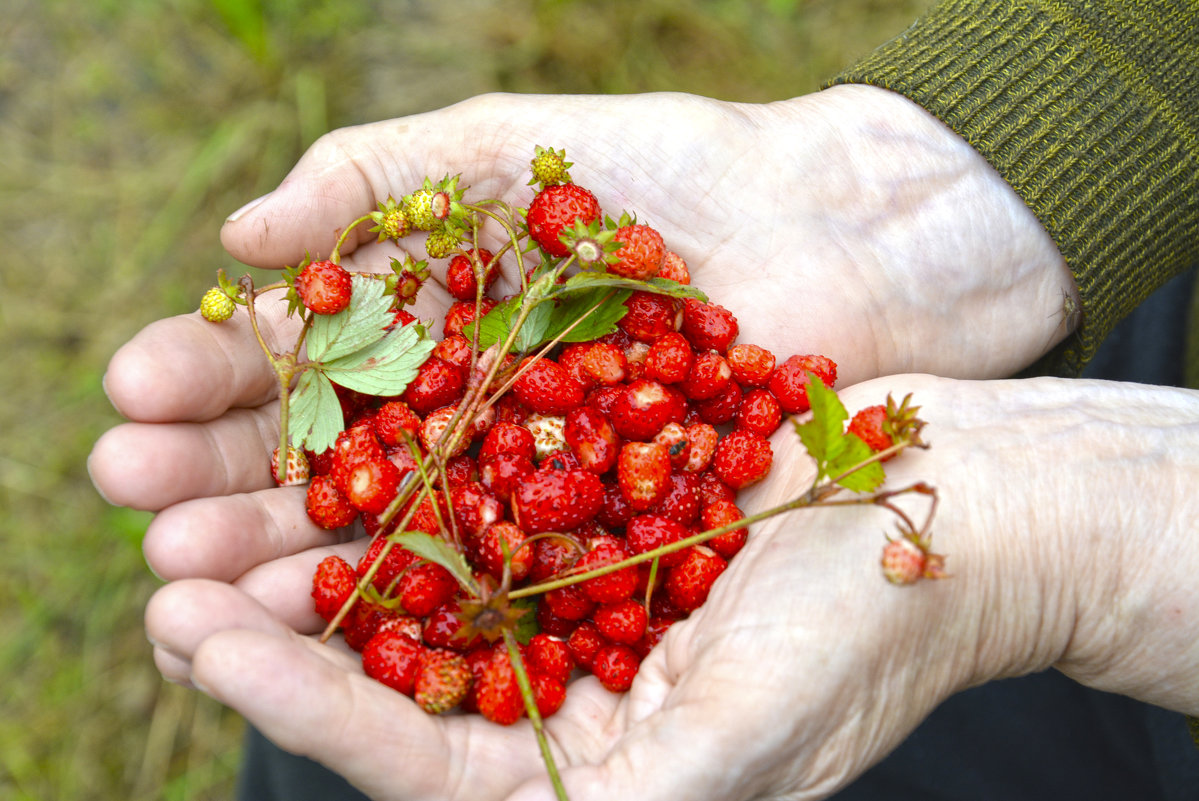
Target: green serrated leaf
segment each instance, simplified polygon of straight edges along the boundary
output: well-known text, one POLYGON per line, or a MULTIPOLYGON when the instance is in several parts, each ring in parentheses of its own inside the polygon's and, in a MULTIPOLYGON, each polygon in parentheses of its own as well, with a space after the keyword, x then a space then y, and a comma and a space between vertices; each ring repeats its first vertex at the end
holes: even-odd
MULTIPOLYGON (((802 424, 795 423, 795 429, 808 452, 821 468, 838 457, 845 447, 843 440, 844 422, 848 417, 848 413, 835 392, 824 385, 822 381, 809 371, 806 391, 812 414, 811 418, 802 424)), ((824 476, 828 474, 820 470, 824 476)))
POLYGON ((548 327, 544 335, 544 341, 550 341, 559 335, 595 306, 600 305, 561 339, 566 342, 576 342, 593 340, 614 330, 617 323, 628 311, 623 302, 632 294, 632 290, 620 290, 613 292, 610 288, 598 287, 591 290, 575 294, 553 307, 548 327))
POLYGON ((706 301, 706 295, 693 286, 680 284, 668 279, 654 278, 644 281, 629 278, 606 272, 595 272, 589 271, 575 274, 562 284, 555 286, 547 295, 551 297, 560 297, 582 291, 589 291, 599 287, 626 289, 632 291, 644 291, 676 297, 690 297, 706 301))
POLYGON ((383 281, 356 275, 353 279, 350 305, 341 312, 331 315, 314 315, 313 325, 306 338, 308 359, 324 363, 355 352, 383 338, 387 327, 395 318, 391 310, 392 298, 385 295, 386 288, 383 281))
POLYGON ((525 610, 524 614, 519 618, 514 634, 518 642, 526 645, 539 630, 536 614, 536 610, 538 602, 536 598, 529 597, 516 599, 509 602, 512 608, 525 610))
MULTIPOLYGON (((836 477, 871 457, 874 453, 865 442, 851 432, 842 436, 843 446, 839 454, 825 465, 828 477, 836 477)), ((837 483, 841 486, 855 492, 870 492, 881 486, 885 479, 884 469, 879 462, 872 462, 839 479, 837 483)))
POLYGON ((378 396, 400 395, 416 375, 418 370, 434 349, 436 343, 426 338, 421 338, 412 325, 391 330, 381 339, 359 350, 325 363, 321 368, 328 378, 338 384, 361 393, 378 396))
POLYGON ((342 408, 331 381, 315 369, 310 369, 303 372, 290 396, 288 408, 288 421, 289 437, 293 446, 304 447, 319 453, 331 447, 344 426, 342 408))
POLYGON ((390 539, 420 558, 440 565, 450 572, 461 585, 470 592, 476 591, 473 574, 463 555, 454 550, 446 541, 423 532, 407 532, 390 535, 390 539))
MULTIPOLYGON (((521 302, 520 296, 515 296, 500 303, 477 322, 479 347, 485 349, 495 344, 506 340, 514 317, 519 310, 521 302)), ((464 327, 463 334, 469 338, 474 335, 475 323, 471 323, 464 327)))
POLYGON ((522 324, 514 342, 514 349, 521 352, 531 351, 552 338, 547 334, 554 310, 552 302, 544 301, 539 303, 532 308, 522 324))

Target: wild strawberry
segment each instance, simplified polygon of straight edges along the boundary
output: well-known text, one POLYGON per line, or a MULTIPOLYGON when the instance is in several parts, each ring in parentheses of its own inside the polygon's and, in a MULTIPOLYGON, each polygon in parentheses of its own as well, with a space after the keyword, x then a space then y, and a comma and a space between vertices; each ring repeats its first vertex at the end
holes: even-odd
POLYGON ((270 464, 271 474, 276 483, 281 486, 293 486, 303 484, 309 480, 310 472, 309 464, 303 449, 288 445, 286 462, 283 478, 281 482, 278 475, 280 450, 277 446, 273 451, 270 464))
POLYGON ((627 645, 612 644, 603 647, 594 656, 591 667, 591 671, 606 689, 615 693, 625 692, 630 688, 640 666, 640 659, 634 650, 627 645))
POLYGON ((305 508, 309 518, 322 529, 332 530, 350 525, 358 515, 359 511, 349 501, 336 487, 334 481, 328 476, 317 476, 312 479, 307 491, 305 508))
POLYGON ((885 450, 893 445, 894 441, 888 427, 886 405, 879 404, 861 409, 851 418, 847 432, 856 435, 861 439, 875 452, 885 450))
POLYGON ((680 284, 685 285, 690 285, 690 274, 686 263, 684 259, 676 253, 668 250, 665 255, 662 267, 659 270, 657 277, 663 278, 675 281, 680 284))
POLYGON ((822 355, 793 355, 779 365, 769 379, 768 387, 778 400, 783 411, 789 414, 795 414, 807 411, 810 407, 806 390, 809 372, 814 373, 826 387, 832 388, 836 382, 837 366, 833 361, 822 355))
POLYGON ((453 488, 450 492, 451 505, 454 518, 460 530, 468 540, 479 536, 492 524, 503 519, 505 510, 501 499, 490 491, 479 481, 468 481, 453 488))
POLYGON ((732 379, 732 371, 724 357, 715 351, 710 350, 697 353, 686 377, 678 386, 686 397, 692 400, 704 400, 718 395, 732 379))
POLYGON ((686 399, 680 391, 675 388, 647 378, 641 378, 629 383, 622 394, 616 395, 610 413, 611 420, 617 434, 626 439, 644 441, 651 440, 667 423, 683 421, 687 408, 686 399))
POLYGON ((462 617, 462 609, 458 599, 451 599, 434 609, 424 620, 420 633, 422 641, 431 647, 448 649, 460 652, 465 652, 482 646, 485 642, 481 636, 468 637, 463 632, 465 622, 462 617))
POLYGON ((424 711, 433 714, 440 714, 457 706, 465 696, 472 681, 471 671, 465 659, 461 654, 442 649, 432 649, 425 652, 414 686, 414 696, 417 703, 424 711))
POLYGON ((434 346, 432 355, 453 365, 465 374, 470 367, 470 363, 472 356, 472 342, 460 333, 448 335, 434 346))
POLYGON ((566 698, 566 687, 565 682, 553 677, 542 674, 533 673, 529 677, 532 691, 539 715, 544 719, 553 715, 560 709, 566 698))
POLYGON ((397 400, 391 400, 382 404, 372 419, 372 426, 377 437, 384 446, 407 446, 407 442, 417 438, 421 423, 420 417, 404 402, 397 400))
POLYGON ((526 427, 507 421, 499 420, 488 431, 481 444, 478 456, 480 460, 502 452, 520 454, 532 461, 536 455, 536 448, 533 434, 526 427))
MULTIPOLYGON (((634 554, 645 553, 675 543, 688 537, 690 533, 686 526, 676 521, 657 514, 646 513, 637 515, 630 520, 626 528, 626 540, 629 548, 634 554)), ((663 567, 669 567, 681 562, 685 556, 685 549, 662 555, 660 560, 663 567)))
POLYGON ((295 278, 294 287, 303 305, 313 313, 325 315, 335 314, 343 310, 349 305, 352 292, 352 277, 343 267, 331 261, 314 261, 303 267, 295 278))
POLYGON ((671 465, 669 452, 665 446, 655 442, 627 442, 621 448, 617 463, 617 481, 623 494, 633 508, 640 511, 648 510, 660 502, 666 495, 670 488, 671 465))
POLYGON ((616 325, 635 341, 650 344, 668 332, 678 330, 682 318, 681 303, 677 300, 664 295, 641 291, 634 291, 624 302, 627 310, 616 325))
POLYGON ((358 562, 355 574, 360 578, 364 578, 374 568, 372 584, 381 594, 386 593, 397 578, 415 561, 416 557, 409 551, 397 545, 392 544, 389 549, 387 537, 376 537, 358 562), (387 555, 380 557, 386 547, 387 555))
POLYGON ((615 465, 620 447, 619 438, 613 425, 607 416, 592 406, 583 405, 568 412, 565 418, 563 433, 564 439, 578 459, 582 468, 598 475, 604 474, 615 465))
POLYGON ((480 481, 485 488, 503 502, 508 503, 516 489, 525 479, 536 471, 536 466, 532 460, 520 453, 500 452, 480 459, 479 464, 480 481))
POLYGON ((723 500, 736 501, 736 491, 724 482, 715 469, 708 469, 695 474, 696 488, 701 500, 701 505, 709 505, 723 500))
POLYGON ((331 555, 321 560, 313 574, 311 595, 314 600, 314 608, 317 614, 326 621, 331 621, 354 592, 357 578, 353 567, 339 556, 331 555))
POLYGON ((355 651, 362 651, 366 644, 386 622, 405 616, 401 612, 361 596, 350 609, 341 624, 342 632, 346 645, 355 651))
POLYGON ((457 413, 457 406, 451 405, 430 412, 423 420, 419 434, 421 443, 427 453, 443 447, 446 456, 450 457, 464 453, 471 443, 472 436, 470 430, 463 430, 468 421, 459 418, 453 433, 449 431, 451 422, 457 413))
POLYGON ((584 393, 580 384, 571 377, 567 371, 554 361, 544 358, 529 357, 520 364, 524 371, 513 384, 513 391, 520 401, 533 411, 541 414, 562 415, 583 403, 584 393))
POLYGON ((735 316, 727 309, 714 303, 704 302, 694 298, 684 299, 681 332, 690 342, 696 351, 714 350, 724 355, 739 334, 739 325, 735 316))
POLYGON ((547 186, 537 193, 528 206, 526 220, 531 238, 549 255, 560 258, 567 256, 570 251, 560 238, 563 231, 573 226, 578 219, 586 224, 602 219, 602 209, 594 194, 573 182, 547 186))
POLYGON ((568 451, 569 447, 565 439, 565 419, 564 415, 546 414, 535 412, 526 416, 523 425, 534 436, 535 458, 538 462, 543 462, 559 452, 568 451))
POLYGON ((438 607, 453 598, 458 589, 458 583, 448 571, 440 565, 429 562, 421 562, 410 567, 400 578, 397 584, 396 593, 405 612, 418 617, 428 616, 438 607))
POLYGON ((490 659, 483 663, 481 675, 476 679, 474 691, 474 701, 480 713, 490 721, 503 725, 513 725, 524 715, 524 705, 515 673, 505 646, 501 643, 492 650, 490 659))
POLYGON ((418 642, 408 636, 393 630, 381 629, 362 647, 362 663, 364 674, 410 697, 414 695, 417 678, 420 671, 425 648, 418 642))
POLYGON ((477 258, 480 272, 484 277, 483 292, 487 292, 499 275, 499 266, 492 252, 484 248, 475 249, 471 248, 455 255, 450 261, 447 267, 446 280, 447 288, 452 297, 460 301, 474 302, 478 293, 478 282, 475 270, 475 259, 477 258))
POLYGON ((930 552, 927 539, 914 534, 906 534, 898 539, 889 539, 884 547, 881 562, 884 577, 893 584, 905 585, 914 583, 922 578, 942 578, 947 575, 944 570, 944 556, 930 552))
POLYGON ((569 531, 592 519, 599 509, 603 498, 603 488, 599 478, 585 469, 538 471, 524 478, 517 486, 512 496, 513 517, 519 527, 530 534, 552 531, 569 531))
POLYGON ((567 645, 572 657, 577 665, 591 671, 596 654, 608 644, 594 622, 588 620, 579 624, 567 639, 567 645))
POLYGON ((593 618, 597 627, 608 641, 629 645, 636 642, 644 635, 648 620, 648 616, 644 603, 629 597, 625 600, 600 606, 595 612, 593 618))
POLYGON ((203 295, 199 309, 202 317, 210 322, 223 322, 231 318, 235 310, 236 303, 221 287, 212 287, 203 295))
POLYGON ((483 317, 496 306, 497 302, 489 298, 484 297, 476 303, 475 299, 453 302, 444 314, 443 333, 445 337, 460 335, 475 321, 476 317, 483 317))
POLYGON ((723 425, 734 421, 743 401, 743 390, 737 381, 730 379, 724 387, 712 397, 697 401, 693 405, 693 409, 701 420, 714 426, 723 425))
POLYGON ((679 332, 669 331, 652 343, 647 354, 645 365, 646 376, 664 384, 675 384, 685 380, 691 369, 695 354, 686 338, 679 332))
POLYGON ((553 615, 564 620, 580 621, 588 617, 594 610, 597 603, 586 595, 578 583, 557 588, 546 592, 542 599, 553 615))
POLYGON ((504 571, 504 553, 508 552, 509 566, 512 580, 521 582, 528 574, 534 560, 534 552, 531 544, 523 544, 528 537, 520 528, 510 521, 499 521, 487 528, 479 539, 474 553, 476 565, 497 579, 502 578, 504 571))
POLYGON ((725 355, 735 379, 744 386, 753 387, 764 386, 768 381, 775 367, 775 357, 769 350, 757 345, 746 343, 738 343, 730 346, 725 355))
POLYGON ((713 461, 713 468, 725 484, 735 490, 740 490, 761 480, 767 475, 772 465, 773 453, 770 442, 760 435, 744 430, 734 430, 719 441, 713 461))
POLYGON ((621 243, 620 248, 615 251, 616 261, 607 266, 608 272, 637 280, 646 280, 657 275, 664 261, 666 250, 662 237, 657 230, 647 225, 635 222, 619 226, 615 234, 615 240, 621 243))
POLYGON ((479 476, 477 462, 469 453, 464 453, 453 456, 446 461, 444 479, 446 487, 451 489, 462 484, 477 481, 479 476))
POLYGON ((603 501, 600 509, 597 513, 595 521, 611 531, 616 531, 624 528, 630 520, 637 512, 630 504, 617 483, 608 480, 604 485, 603 501))
POLYGON ((653 438, 653 441, 666 446, 668 450, 673 471, 681 471, 687 465, 690 453, 690 442, 687 436, 687 430, 681 422, 672 421, 665 424, 653 438))
POLYGON ((662 500, 650 510, 655 513, 675 521, 685 526, 690 526, 698 520, 701 512, 701 504, 693 473, 672 473, 670 477, 670 486, 662 500))
POLYGON ((402 209, 406 217, 413 227, 423 231, 432 231, 445 216, 440 213, 442 208, 448 206, 447 194, 434 189, 431 182, 426 181, 426 185, 402 197, 402 209))
POLYGON ((532 178, 528 184, 546 186, 570 182, 568 170, 572 163, 566 161, 564 150, 556 150, 536 145, 531 165, 532 178))
POLYGON ((705 422, 693 424, 686 428, 686 434, 689 445, 688 459, 683 471, 691 473, 700 473, 707 469, 715 453, 719 435, 713 425, 705 422))
POLYGON ((461 399, 465 386, 465 375, 460 369, 436 357, 431 356, 419 367, 416 375, 400 397, 409 407, 419 415, 424 416, 438 408, 452 404, 461 399))
POLYGON ((632 646, 634 650, 643 661, 651 649, 661 642, 669 628, 676 622, 675 618, 652 616, 648 620, 645 636, 632 646))
MULTIPOLYGON (((638 578, 637 567, 629 566, 605 574, 584 580, 577 585, 586 597, 599 604, 615 602, 630 597, 636 589, 638 578)), ((577 561, 573 572, 582 573, 597 569, 623 561, 630 556, 628 549, 621 540, 611 536, 595 537, 590 544, 590 549, 577 561)))
POLYGON ((384 457, 359 460, 347 471, 345 479, 345 494, 350 503, 359 510, 373 514, 379 514, 383 512, 397 493, 401 476, 399 470, 393 462, 384 457))
MULTIPOLYGON (((732 500, 719 500, 705 506, 701 513, 702 528, 706 531, 722 528, 740 521, 745 516, 732 500)), ((712 537, 705 544, 728 561, 741 550, 747 540, 748 530, 743 526, 712 537)))
POLYGON ((689 549, 683 561, 670 569, 665 582, 665 587, 670 600, 680 609, 689 613, 704 603, 716 578, 727 568, 727 561, 711 549, 701 545, 689 549))
POLYGON ((561 638, 539 632, 529 640, 526 655, 526 662, 531 673, 549 676, 563 683, 568 681, 575 666, 575 661, 565 641, 561 638))
MULTIPOLYGON (((583 362, 587 352, 596 343, 588 342, 564 343, 556 357, 557 363, 573 378, 579 383, 586 393, 596 386, 596 380, 586 369, 583 362)), ((620 353, 623 359, 623 352, 620 353)))
POLYGON ((754 388, 744 394, 738 407, 734 419, 734 427, 750 431, 764 437, 769 437, 781 423, 782 411, 778 401, 768 389, 754 388))
POLYGON ((582 351, 581 367, 589 380, 588 384, 609 385, 615 385, 626 379, 628 363, 624 350, 612 344, 599 342, 592 342, 582 351))

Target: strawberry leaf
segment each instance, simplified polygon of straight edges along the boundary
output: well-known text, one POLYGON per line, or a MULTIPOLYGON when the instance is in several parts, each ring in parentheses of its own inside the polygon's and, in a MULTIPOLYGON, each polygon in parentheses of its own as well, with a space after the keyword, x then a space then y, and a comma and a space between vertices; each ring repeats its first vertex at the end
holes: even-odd
MULTIPOLYGON (((843 438, 844 448, 835 459, 830 460, 827 466, 827 472, 830 477, 836 477, 871 457, 873 453, 872 449, 862 440, 854 434, 848 432, 843 438)), ((854 492, 873 492, 885 481, 885 472, 880 462, 873 462, 841 477, 836 483, 854 492)))
POLYGON ((313 315, 314 320, 306 339, 308 358, 318 362, 328 362, 358 351, 383 338, 387 327, 395 319, 391 309, 392 299, 384 294, 386 289, 385 282, 368 277, 355 275, 352 279, 352 291, 350 305, 342 311, 332 315, 313 315))
POLYGON ((338 384, 361 393, 378 396, 400 395, 416 375, 418 370, 434 349, 436 343, 420 336, 414 326, 403 326, 390 331, 382 338, 358 350, 324 363, 321 368, 327 377, 338 384))
POLYGON ((843 438, 844 424, 848 417, 847 411, 834 391, 826 387, 821 380, 809 371, 806 391, 812 414, 811 419, 801 424, 795 422, 795 428, 808 453, 817 463, 820 473, 819 478, 829 475, 822 470, 827 463, 836 458, 844 448, 843 438))
POLYGON ((672 280, 660 278, 653 278, 643 281, 620 276, 612 273, 587 271, 578 273, 568 278, 566 282, 553 288, 547 295, 551 297, 558 297, 601 287, 644 291, 676 297, 690 297, 705 301, 707 296, 695 287, 681 284, 672 280))
POLYGON ((495 344, 506 340, 513 321, 520 309, 522 300, 519 294, 500 303, 475 323, 464 326, 463 334, 468 337, 474 336, 476 327, 478 331, 478 340, 480 349, 485 349, 495 344))
MULTIPOLYGON (((586 318, 562 337, 562 341, 578 342, 596 339, 614 330, 617 323, 627 311, 624 301, 632 294, 632 290, 621 290, 614 292, 605 286, 574 294, 560 303, 552 306, 547 328, 543 336, 543 341, 552 341, 587 313, 586 318)), ((543 306, 550 307, 550 303, 543 306)))
POLYGON ((463 588, 472 594, 477 592, 473 574, 463 555, 452 548, 446 541, 423 532, 406 531, 388 536, 392 541, 421 558, 440 565, 450 572, 463 588))
POLYGON ((314 368, 303 371, 289 399, 288 412, 289 439, 294 446, 307 448, 315 452, 320 453, 332 446, 344 425, 342 408, 331 381, 314 368))

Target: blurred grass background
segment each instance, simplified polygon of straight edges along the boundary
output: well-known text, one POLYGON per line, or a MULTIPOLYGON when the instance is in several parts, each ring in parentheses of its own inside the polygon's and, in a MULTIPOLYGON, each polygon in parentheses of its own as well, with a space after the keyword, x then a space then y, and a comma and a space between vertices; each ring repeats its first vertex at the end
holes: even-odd
POLYGON ((141 560, 140 538, 150 516, 108 506, 92 489, 84 464, 94 438, 118 421, 99 387, 106 362, 118 346, 154 318, 192 311, 219 267, 237 268, 219 247, 218 230, 226 214, 274 187, 308 144, 331 128, 428 110, 486 91, 611 93, 676 90, 741 101, 773 101, 814 90, 839 68, 903 29, 929 2, 910 0, 503 0, 371 2, 300 0, 0 0, 0 249, 7 255, 0 270, 0 376, 0 566, 0 800, 230 799, 237 768, 242 721, 210 700, 161 681, 142 631, 141 608, 158 583, 141 560))

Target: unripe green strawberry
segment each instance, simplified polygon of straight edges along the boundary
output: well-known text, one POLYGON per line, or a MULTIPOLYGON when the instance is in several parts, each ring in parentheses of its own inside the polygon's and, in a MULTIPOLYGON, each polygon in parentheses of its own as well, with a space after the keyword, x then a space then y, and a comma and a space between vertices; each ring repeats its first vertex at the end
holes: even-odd
POLYGON ((565 150, 545 149, 538 145, 535 148, 535 155, 531 162, 532 178, 528 184, 533 185, 540 184, 542 187, 570 182, 571 178, 567 169, 573 165, 565 160, 565 150))
POLYGON ((425 243, 426 251, 430 258, 439 259, 446 258, 452 255, 459 245, 459 238, 457 234, 446 228, 430 231, 425 243))
POLYGON ((210 322, 222 322, 229 319, 233 315, 235 308, 235 302, 219 287, 212 287, 203 295, 200 307, 201 315, 210 322))
POLYGON ((403 197, 402 206, 403 212, 409 222, 414 228, 425 231, 431 231, 438 225, 438 219, 434 213, 433 205, 436 192, 431 186, 425 186, 403 197))

